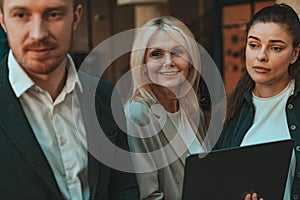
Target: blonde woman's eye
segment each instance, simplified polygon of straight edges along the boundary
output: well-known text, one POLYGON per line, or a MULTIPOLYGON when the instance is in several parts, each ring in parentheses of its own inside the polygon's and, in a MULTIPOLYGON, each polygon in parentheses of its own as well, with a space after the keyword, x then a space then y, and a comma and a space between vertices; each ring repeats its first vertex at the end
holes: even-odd
POLYGON ((162 56, 162 52, 160 51, 152 51, 150 55, 152 56, 150 57, 158 58, 162 56))
POLYGON ((172 51, 172 55, 182 55, 183 54, 183 50, 179 49, 176 49, 172 51))

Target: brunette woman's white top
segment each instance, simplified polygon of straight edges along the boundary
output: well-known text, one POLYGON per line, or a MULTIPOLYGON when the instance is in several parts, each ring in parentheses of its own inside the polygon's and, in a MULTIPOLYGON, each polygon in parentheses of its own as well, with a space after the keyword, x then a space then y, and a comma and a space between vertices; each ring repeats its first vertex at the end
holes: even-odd
MULTIPOLYGON (((291 138, 287 122, 286 114, 285 109, 287 102, 288 98, 293 94, 295 84, 295 80, 291 80, 284 90, 272 97, 266 98, 262 98, 258 97, 253 94, 253 103, 255 107, 255 114, 254 121, 251 127, 246 134, 241 144, 243 146, 269 142, 283 140, 291 138)), ((291 191, 296 163, 295 156, 294 152, 293 152, 286 186, 284 200, 290 199, 291 191)))

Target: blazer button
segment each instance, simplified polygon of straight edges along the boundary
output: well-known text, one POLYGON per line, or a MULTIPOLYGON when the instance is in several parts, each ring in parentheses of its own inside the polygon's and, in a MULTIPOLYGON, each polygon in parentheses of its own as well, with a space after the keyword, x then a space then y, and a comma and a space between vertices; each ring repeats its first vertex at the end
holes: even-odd
POLYGON ((300 178, 300 172, 298 172, 297 175, 298 178, 300 178))
POLYGON ((296 194, 293 195, 293 200, 298 200, 299 198, 300 197, 296 194))
POLYGON ((63 137, 61 137, 61 146, 66 145, 64 144, 68 141, 63 137))
POLYGON ((288 104, 287 108, 288 106, 288 109, 293 109, 293 104, 288 104))
POLYGON ((296 126, 295 125, 291 125, 290 128, 292 130, 296 130, 296 126))
POLYGON ((296 151, 300 152, 300 146, 296 146, 296 151))

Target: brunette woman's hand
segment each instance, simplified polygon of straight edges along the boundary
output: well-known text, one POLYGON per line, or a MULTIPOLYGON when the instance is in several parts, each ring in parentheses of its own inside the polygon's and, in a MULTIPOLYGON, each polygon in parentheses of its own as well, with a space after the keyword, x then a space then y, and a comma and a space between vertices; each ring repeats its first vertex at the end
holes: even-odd
POLYGON ((263 200, 263 199, 261 196, 259 199, 257 193, 253 193, 251 194, 249 193, 245 195, 244 200, 263 200))

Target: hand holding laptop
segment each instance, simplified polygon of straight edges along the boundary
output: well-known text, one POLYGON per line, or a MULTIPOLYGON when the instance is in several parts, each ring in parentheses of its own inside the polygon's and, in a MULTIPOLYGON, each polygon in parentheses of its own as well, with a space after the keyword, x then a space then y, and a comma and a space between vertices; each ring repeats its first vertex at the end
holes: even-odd
POLYGON ((253 192, 255 193, 250 194, 249 192, 245 197, 244 200, 264 200, 262 197, 258 197, 257 193, 253 192))

